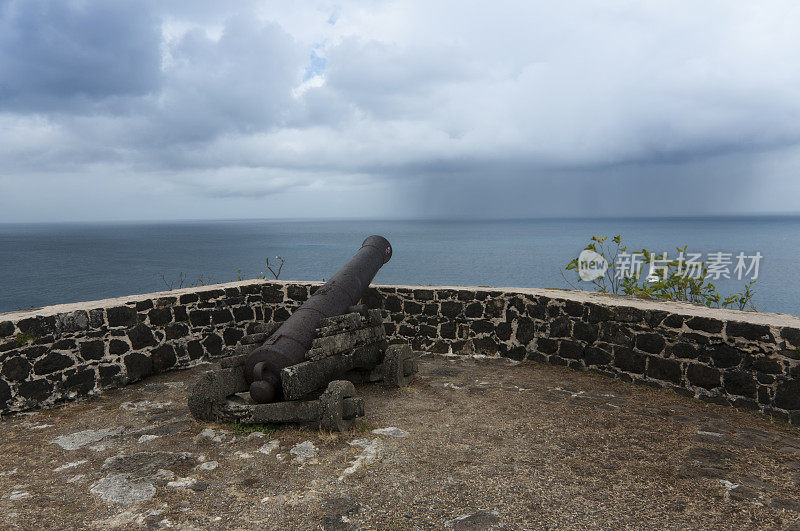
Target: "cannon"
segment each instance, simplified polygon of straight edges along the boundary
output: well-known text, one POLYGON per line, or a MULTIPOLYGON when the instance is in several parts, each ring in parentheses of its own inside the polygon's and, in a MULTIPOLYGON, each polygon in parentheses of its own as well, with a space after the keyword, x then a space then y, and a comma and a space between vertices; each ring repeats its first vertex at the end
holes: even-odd
POLYGON ((260 347, 255 349, 245 360, 244 376, 250 385, 250 395, 255 403, 267 403, 282 399, 280 373, 284 368, 303 362, 315 336, 316 330, 323 319, 341 314, 356 304, 380 268, 392 258, 391 244, 383 237, 374 235, 366 238, 358 252, 324 285, 318 290, 277 329, 260 347))
POLYGON ((350 428, 356 418, 364 415, 363 399, 356 396, 353 384, 382 381, 397 387, 409 385, 417 371, 416 355, 408 344, 388 345, 380 310, 370 310, 357 303, 381 266, 391 258, 392 250, 388 240, 379 236, 369 236, 351 260, 284 322, 258 324, 220 361, 221 369, 206 372, 190 390, 188 401, 190 412, 199 420, 216 420, 246 423, 283 423, 292 422, 316 425, 321 428, 343 431, 350 428))

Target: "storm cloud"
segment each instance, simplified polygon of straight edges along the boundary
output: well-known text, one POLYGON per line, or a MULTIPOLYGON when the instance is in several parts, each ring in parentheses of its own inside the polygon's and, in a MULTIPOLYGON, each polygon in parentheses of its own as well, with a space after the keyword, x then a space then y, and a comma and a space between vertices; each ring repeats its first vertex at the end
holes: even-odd
POLYGON ((800 48, 796 37, 800 7, 794 2, 528 2, 395 2, 263 2, 97 1, 5 0, 0 9, 0 221, 265 217, 484 217, 666 215, 796 211, 800 182, 795 173, 800 156, 800 48))

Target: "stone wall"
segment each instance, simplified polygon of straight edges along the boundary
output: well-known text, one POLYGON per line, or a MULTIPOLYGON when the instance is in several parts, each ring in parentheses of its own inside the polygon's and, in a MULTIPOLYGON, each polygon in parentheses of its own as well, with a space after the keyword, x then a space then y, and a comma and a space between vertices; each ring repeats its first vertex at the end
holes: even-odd
MULTIPOLYGON (((658 303, 582 292, 509 288, 377 286, 370 289, 363 299, 370 307, 384 309, 386 331, 392 341, 410 341, 415 349, 443 353, 500 356, 569 366, 647 385, 672 388, 677 392, 704 400, 758 410, 799 424, 800 420, 800 317, 707 309, 679 303, 658 303)), ((167 369, 187 367, 223 353, 223 348, 235 346, 247 330, 261 320, 282 321, 315 290, 319 283, 248 281, 0 315, 0 403, 6 412, 55 403, 121 385, 167 369)))

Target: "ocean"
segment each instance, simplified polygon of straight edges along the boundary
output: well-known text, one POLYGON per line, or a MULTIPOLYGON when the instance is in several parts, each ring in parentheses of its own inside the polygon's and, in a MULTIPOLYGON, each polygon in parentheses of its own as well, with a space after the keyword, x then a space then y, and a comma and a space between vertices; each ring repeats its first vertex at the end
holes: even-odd
MULTIPOLYGON (((471 221, 418 220, 412 221, 339 220, 322 221, 244 220, 129 223, 0 224, 0 312, 164 290, 193 284, 231 281, 269 275, 264 260, 279 255, 285 258, 280 280, 321 280, 328 278, 356 252, 365 236, 379 234, 387 237, 394 247, 393 259, 378 272, 375 283, 394 284, 569 288, 561 274, 566 264, 580 253, 592 235, 621 234, 630 251, 645 248, 674 257, 676 246, 689 244, 689 251, 704 253, 731 253, 733 263, 729 268, 733 277, 737 253, 761 254, 754 301, 759 311, 800 314, 800 284, 796 276, 800 259, 800 217, 761 217, 630 219, 558 219, 471 221)), ((741 290, 748 277, 716 282, 724 295, 741 290)), ((575 272, 566 272, 571 282, 576 280, 575 272)))

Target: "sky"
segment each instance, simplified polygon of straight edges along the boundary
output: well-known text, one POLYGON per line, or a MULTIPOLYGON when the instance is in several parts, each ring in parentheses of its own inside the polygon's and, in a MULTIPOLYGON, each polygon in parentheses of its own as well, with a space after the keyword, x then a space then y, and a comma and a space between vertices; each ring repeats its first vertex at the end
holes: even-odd
POLYGON ((483 218, 672 216, 800 212, 800 3, 793 1, 528 1, 306 1, 108 0, 0 0, 0 222, 277 218, 483 218))

